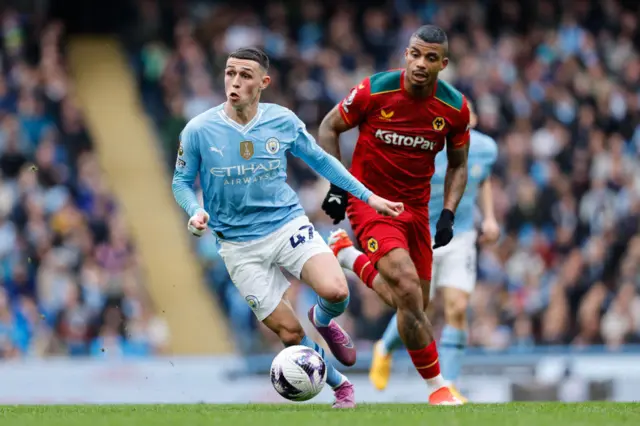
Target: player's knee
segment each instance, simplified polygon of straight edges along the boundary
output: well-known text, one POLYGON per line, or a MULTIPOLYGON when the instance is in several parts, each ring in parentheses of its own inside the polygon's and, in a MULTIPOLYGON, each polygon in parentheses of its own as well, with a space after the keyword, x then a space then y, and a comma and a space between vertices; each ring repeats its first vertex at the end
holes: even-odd
POLYGON ((422 302, 422 295, 419 278, 414 268, 400 264, 392 271, 391 275, 393 282, 391 285, 394 293, 397 306, 400 309, 405 309, 412 310, 413 308, 418 309, 422 302))
POLYGON ((411 276, 400 279, 397 283, 394 290, 397 307, 402 310, 411 310, 422 311, 422 294, 418 277, 416 274, 415 279, 411 276))
POLYGON ((400 309, 410 308, 414 306, 417 307, 422 304, 422 294, 419 277, 415 268, 409 258, 402 257, 391 262, 385 273, 385 278, 389 284, 394 294, 397 306, 400 309))
POLYGON ((412 262, 410 257, 406 253, 398 254, 394 251, 386 256, 389 256, 388 261, 378 264, 381 268, 381 272, 389 284, 394 285, 398 285, 402 281, 407 281, 409 280, 419 285, 419 280, 416 269, 412 262))
POLYGON ((349 296, 349 290, 348 285, 346 279, 344 275, 338 276, 327 278, 327 283, 323 287, 323 294, 319 294, 323 299, 331 303, 339 303, 345 301, 349 296))
POLYGON ((284 326, 279 329, 277 334, 279 338, 285 346, 291 346, 300 344, 304 336, 304 331, 301 325, 297 323, 297 325, 284 326))

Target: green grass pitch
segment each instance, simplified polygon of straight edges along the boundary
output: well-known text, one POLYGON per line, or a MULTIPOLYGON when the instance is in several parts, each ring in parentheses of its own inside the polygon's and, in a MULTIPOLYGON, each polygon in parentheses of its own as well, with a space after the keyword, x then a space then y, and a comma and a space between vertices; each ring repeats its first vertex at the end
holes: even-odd
POLYGON ((233 426, 288 426, 325 426, 340 425, 353 426, 404 425, 455 426, 537 426, 640 425, 640 403, 579 403, 573 404, 551 403, 512 403, 508 404, 471 404, 461 407, 433 407, 417 404, 363 404, 354 410, 333 410, 325 405, 171 405, 65 406, 0 406, 0 426, 142 426, 161 425, 182 426, 226 425, 233 426))

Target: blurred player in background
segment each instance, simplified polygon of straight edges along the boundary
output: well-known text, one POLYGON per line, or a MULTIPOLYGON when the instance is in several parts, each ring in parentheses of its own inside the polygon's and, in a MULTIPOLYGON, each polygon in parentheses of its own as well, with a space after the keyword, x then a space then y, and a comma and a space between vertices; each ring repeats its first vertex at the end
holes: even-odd
MULTIPOLYGON (((176 201, 189 215, 188 230, 199 237, 211 226, 221 244, 220 253, 234 283, 259 320, 276 333, 286 346, 303 345, 313 348, 324 357, 323 349, 307 337, 289 302, 283 297, 290 284, 281 271, 281 267, 311 286, 318 295, 318 302, 309 310, 309 319, 323 337, 338 360, 347 365, 355 364, 355 349, 350 337, 333 319, 343 313, 349 301, 349 293, 345 276, 336 258, 305 215, 295 192, 286 183, 287 151, 301 158, 321 175, 382 215, 397 216, 402 210, 402 203, 392 203, 375 195, 347 171, 341 163, 320 148, 297 116, 282 106, 259 103, 261 93, 270 83, 268 57, 259 49, 245 48, 232 53, 228 58, 225 71, 226 102, 201 114, 190 121, 182 132, 172 187, 176 201), (200 206, 192 187, 198 172, 203 190, 204 208, 200 206)), ((353 385, 328 362, 327 383, 335 390, 335 408, 350 408, 355 406, 353 385)))
MULTIPOLYGON (((460 374, 463 354, 467 343, 467 324, 466 313, 470 295, 474 288, 476 280, 477 234, 473 220, 478 200, 483 219, 480 229, 479 243, 494 243, 501 232, 494 213, 490 176, 491 170, 497 158, 498 150, 496 142, 490 137, 471 129, 468 163, 468 184, 456 213, 455 235, 449 245, 434 250, 433 277, 431 293, 432 298, 436 289, 441 288, 444 302, 445 324, 439 344, 440 359, 443 377, 456 393, 455 382, 460 374)), ((391 353, 402 345, 397 325, 397 316, 393 316, 382 338, 374 347, 373 360, 370 372, 370 380, 376 389, 383 390, 387 386, 391 369, 391 353)), ((436 156, 436 169, 432 179, 431 198, 429 206, 432 232, 436 232, 433 225, 437 219, 437 212, 443 208, 446 165, 447 157, 441 153, 436 156)), ((469 102, 471 115, 470 124, 473 129, 478 121, 469 102)))
POLYGON ((405 53, 406 69, 379 73, 365 79, 323 119, 319 131, 319 142, 324 149, 339 158, 339 134, 358 125, 359 136, 352 160, 351 173, 377 193, 403 202, 406 210, 394 221, 382 217, 363 202, 332 185, 323 203, 323 209, 338 224, 348 214, 351 225, 367 256, 355 249, 344 231, 333 233, 330 242, 342 266, 353 271, 391 306, 396 307, 399 333, 417 370, 426 381, 430 391, 429 402, 434 405, 463 403, 451 391, 440 373, 438 355, 432 327, 425 313, 429 300, 432 260, 432 247, 429 226, 430 179, 434 172, 435 155, 446 146, 448 163, 444 188, 444 203, 436 226, 435 247, 447 246, 453 236, 454 213, 465 190, 467 178, 467 160, 469 136, 469 111, 465 97, 449 84, 438 79, 438 74, 448 65, 448 40, 445 32, 436 26, 424 25, 412 35, 405 53))

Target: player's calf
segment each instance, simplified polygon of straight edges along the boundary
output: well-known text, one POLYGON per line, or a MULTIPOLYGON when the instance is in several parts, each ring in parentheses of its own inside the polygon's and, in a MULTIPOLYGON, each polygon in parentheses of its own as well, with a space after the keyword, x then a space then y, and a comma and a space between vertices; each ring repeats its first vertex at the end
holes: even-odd
POLYGON ((466 311, 468 306, 469 294, 456 288, 446 287, 442 287, 445 307, 445 320, 446 324, 443 329, 439 344, 443 376, 449 383, 455 383, 460 376, 463 358, 467 343, 466 311))
POLYGON ((301 278, 311 286, 318 295, 318 302, 309 310, 309 319, 328 344, 336 359, 345 365, 350 366, 356 363, 356 352, 355 347, 350 337, 334 319, 344 312, 349 302, 349 292, 346 279, 335 257, 328 253, 322 253, 314 256, 307 261, 302 269, 301 278))
POLYGON ((402 249, 396 249, 391 251, 379 261, 378 266, 380 272, 384 277, 394 295, 394 299, 397 306, 398 331, 417 371, 426 382, 429 388, 431 395, 435 395, 442 388, 447 386, 440 372, 438 353, 434 339, 432 327, 424 312, 424 307, 421 284, 415 267, 408 252, 402 249))
POLYGON ((466 329, 467 323, 466 314, 469 302, 469 294, 462 290, 451 287, 444 286, 442 287, 445 309, 445 320, 447 324, 459 329, 466 329))

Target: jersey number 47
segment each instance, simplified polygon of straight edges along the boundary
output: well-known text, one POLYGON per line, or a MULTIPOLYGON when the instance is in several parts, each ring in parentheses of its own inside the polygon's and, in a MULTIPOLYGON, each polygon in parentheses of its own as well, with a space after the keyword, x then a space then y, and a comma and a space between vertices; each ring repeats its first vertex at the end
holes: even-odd
POLYGON ((303 244, 308 240, 312 240, 314 236, 314 227, 311 225, 305 225, 300 227, 297 233, 290 237, 290 243, 293 248, 296 248, 298 245, 303 244))

